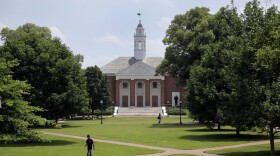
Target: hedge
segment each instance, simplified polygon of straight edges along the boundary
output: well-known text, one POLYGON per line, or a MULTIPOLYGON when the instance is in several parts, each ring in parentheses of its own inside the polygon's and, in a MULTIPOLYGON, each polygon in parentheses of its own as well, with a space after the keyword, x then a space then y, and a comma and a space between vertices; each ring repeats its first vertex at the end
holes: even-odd
MULTIPOLYGON (((180 115, 180 108, 174 107, 167 107, 166 110, 168 115, 180 115)), ((181 110, 181 115, 186 115, 187 109, 183 108, 181 110)))

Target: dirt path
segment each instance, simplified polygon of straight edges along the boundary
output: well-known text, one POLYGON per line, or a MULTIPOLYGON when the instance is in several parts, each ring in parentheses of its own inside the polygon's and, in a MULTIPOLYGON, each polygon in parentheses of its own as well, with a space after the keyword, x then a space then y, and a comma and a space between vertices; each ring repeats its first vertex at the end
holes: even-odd
MULTIPOLYGON (((170 148, 159 147, 146 145, 131 143, 115 141, 99 139, 94 139, 94 141, 99 142, 114 144, 129 146, 136 147, 151 149, 160 150, 164 151, 163 153, 159 153, 142 155, 143 156, 164 156, 176 154, 193 154, 203 156, 216 156, 218 155, 203 153, 206 151, 210 151, 226 149, 242 147, 257 145, 265 144, 269 144, 269 141, 264 141, 252 142, 244 144, 232 145, 228 146, 224 146, 209 148, 198 149, 192 150, 182 150, 170 148)), ((43 133, 44 134, 56 136, 72 138, 85 140, 87 138, 85 137, 78 136, 63 134, 55 133, 42 131, 43 133)), ((280 142, 280 140, 275 140, 275 142, 280 142)))

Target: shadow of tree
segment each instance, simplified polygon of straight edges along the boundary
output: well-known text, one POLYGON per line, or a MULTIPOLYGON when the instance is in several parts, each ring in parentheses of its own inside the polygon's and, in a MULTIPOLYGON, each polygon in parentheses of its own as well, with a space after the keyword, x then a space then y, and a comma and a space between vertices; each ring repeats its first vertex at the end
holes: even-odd
MULTIPOLYGON (((224 153, 220 153, 220 155, 229 156, 269 156, 271 155, 269 149, 267 151, 263 151, 249 152, 232 152, 224 153)), ((278 151, 280 150, 276 151, 275 155, 278 156, 280 155, 280 151, 278 151)))
POLYGON ((1 142, 0 143, 0 147, 25 147, 40 146, 63 146, 77 143, 75 142, 63 140, 51 140, 51 142, 39 143, 9 143, 5 144, 1 142))
POLYGON ((194 122, 190 123, 185 123, 181 124, 177 123, 170 123, 156 124, 152 124, 150 128, 184 128, 192 126, 192 127, 197 126, 201 126, 201 125, 197 123, 193 123, 194 122))
POLYGON ((62 128, 75 128, 82 127, 84 126, 79 126, 68 124, 62 124, 62 128))
POLYGON ((254 135, 246 134, 238 136, 237 136, 234 134, 207 134, 203 135, 204 134, 200 135, 193 135, 183 136, 179 138, 182 139, 197 141, 205 142, 209 141, 214 142, 219 142, 224 141, 224 142, 241 141, 254 141, 267 140, 268 138, 268 136, 264 135, 254 135))
POLYGON ((189 129, 185 131, 196 132, 235 132, 235 129, 219 129, 221 130, 215 129, 208 129, 205 128, 201 129, 189 129))

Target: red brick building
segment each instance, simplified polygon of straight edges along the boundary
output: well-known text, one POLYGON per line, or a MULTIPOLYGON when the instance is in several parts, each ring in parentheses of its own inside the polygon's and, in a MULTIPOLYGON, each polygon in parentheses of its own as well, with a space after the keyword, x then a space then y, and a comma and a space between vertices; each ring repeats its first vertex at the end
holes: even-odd
POLYGON ((152 107, 171 106, 175 106, 175 102, 174 98, 177 94, 180 102, 180 97, 183 90, 182 88, 176 86, 176 83, 174 78, 167 76, 166 77, 160 76, 155 76, 155 71, 156 67, 160 64, 163 58, 159 57, 146 57, 146 35, 143 26, 140 20, 135 32, 134 36, 134 57, 120 57, 110 62, 101 68, 101 70, 108 78, 110 90, 110 96, 113 101, 115 106, 124 107, 152 107))

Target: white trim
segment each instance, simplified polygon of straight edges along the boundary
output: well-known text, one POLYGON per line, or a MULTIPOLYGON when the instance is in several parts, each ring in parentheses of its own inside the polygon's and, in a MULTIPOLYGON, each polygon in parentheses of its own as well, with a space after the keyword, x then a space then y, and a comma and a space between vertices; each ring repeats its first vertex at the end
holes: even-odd
POLYGON ((128 96, 128 107, 130 107, 130 83, 127 81, 123 81, 120 83, 119 90, 119 96, 120 100, 119 98, 120 103, 120 107, 123 107, 122 98, 122 96, 128 96), (127 88, 123 88, 123 83, 126 82, 128 83, 128 87, 127 88))
POLYGON ((145 83, 142 81, 138 81, 136 82, 135 83, 135 107, 138 107, 137 102, 137 96, 143 96, 143 106, 144 108, 146 104, 145 103, 145 83), (143 91, 142 95, 140 92, 139 94, 137 93, 138 87, 138 82, 141 82, 142 84, 142 88, 138 90, 143 90, 143 91))
POLYGON ((116 80, 125 79, 132 79, 130 80, 139 79, 146 79, 144 80, 156 79, 165 80, 165 77, 161 76, 151 76, 153 75, 147 76, 142 75, 140 76, 134 76, 128 75, 126 76, 116 76, 116 80))
POLYGON ((161 85, 159 81, 151 81, 150 84, 150 107, 154 106, 152 104, 152 96, 158 96, 158 107, 160 107, 161 101, 161 85), (158 84, 157 88, 153 88, 153 82, 157 82, 158 84))

